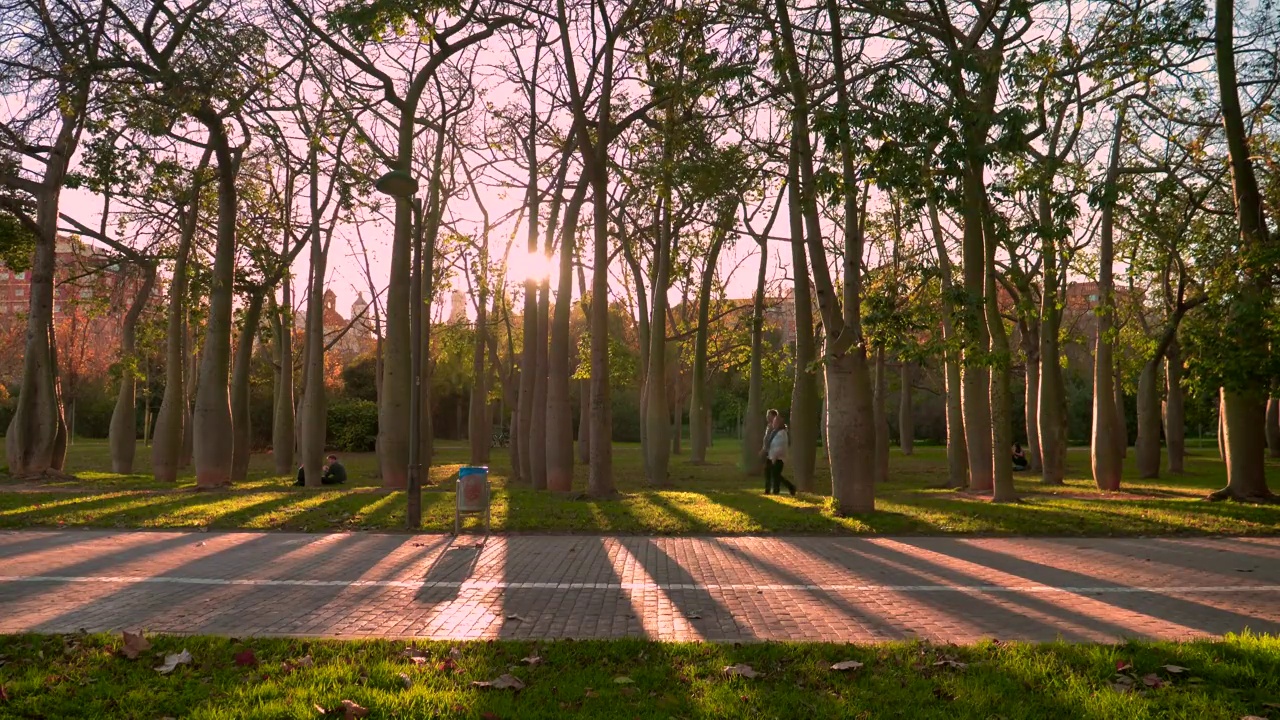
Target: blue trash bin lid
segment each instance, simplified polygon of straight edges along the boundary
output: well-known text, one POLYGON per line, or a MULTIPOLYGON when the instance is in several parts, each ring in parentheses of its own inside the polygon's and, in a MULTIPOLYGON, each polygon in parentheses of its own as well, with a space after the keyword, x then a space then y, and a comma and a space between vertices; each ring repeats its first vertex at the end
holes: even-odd
POLYGON ((464 466, 459 469, 458 474, 459 478, 473 475, 487 475, 489 470, 487 466, 464 466))

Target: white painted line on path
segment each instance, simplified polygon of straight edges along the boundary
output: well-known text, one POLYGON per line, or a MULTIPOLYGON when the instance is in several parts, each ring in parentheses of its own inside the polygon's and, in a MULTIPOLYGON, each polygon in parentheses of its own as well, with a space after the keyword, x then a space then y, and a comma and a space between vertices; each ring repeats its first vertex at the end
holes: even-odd
POLYGON ((0 575, 0 583, 139 584, 164 584, 232 586, 339 587, 376 587, 421 589, 442 588, 483 591, 498 590, 565 590, 686 591, 744 591, 767 592, 807 591, 830 592, 956 593, 977 594, 1007 593, 1022 594, 1138 594, 1143 593, 1163 595, 1192 594, 1280 593, 1280 585, 1198 586, 1056 586, 1039 584, 1017 585, 973 585, 789 584, 611 583, 490 581, 342 580, 232 578, 211 578, 164 576, 86 576, 0 575))

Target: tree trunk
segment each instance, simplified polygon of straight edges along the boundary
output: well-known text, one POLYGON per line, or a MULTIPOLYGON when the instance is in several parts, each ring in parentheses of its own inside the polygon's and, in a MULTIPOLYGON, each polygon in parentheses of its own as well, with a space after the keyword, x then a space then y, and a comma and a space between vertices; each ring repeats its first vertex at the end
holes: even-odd
POLYGON ((899 440, 902 453, 909 456, 913 454, 914 439, 913 397, 914 363, 904 360, 901 365, 900 375, 899 422, 899 440))
POLYGON ((1059 336, 1062 314, 1060 303, 1064 301, 1059 291, 1060 276, 1057 261, 1057 248, 1048 192, 1042 191, 1039 198, 1039 216, 1042 239, 1043 287, 1042 291, 1039 336, 1039 395, 1037 407, 1039 413, 1037 425, 1043 484, 1060 485, 1064 484, 1067 440, 1065 386, 1062 372, 1059 336))
MULTIPOLYGON (((551 491, 566 492, 572 490, 574 465, 573 421, 570 391, 570 332, 572 300, 573 261, 577 251, 576 242, 581 206, 585 200, 588 184, 581 177, 567 206, 563 224, 560 229, 559 269, 554 318, 551 326, 548 365, 546 413, 546 452, 547 486, 551 491)), ((586 428, 586 423, 580 423, 580 430, 586 428)))
POLYGON ((1025 369, 1024 418, 1027 443, 1025 452, 1028 462, 1028 470, 1035 472, 1042 468, 1042 460, 1039 442, 1039 410, 1038 405, 1040 393, 1040 353, 1039 322, 1033 317, 1024 323, 1022 342, 1023 350, 1026 357, 1025 369))
MULTIPOLYGON (((985 204, 984 168, 982 159, 970 158, 966 162, 963 180, 963 280, 967 307, 962 325, 965 340, 962 375, 963 397, 962 407, 969 464, 969 489, 976 492, 989 492, 993 490, 995 479, 994 468, 990 374, 981 359, 991 347, 987 325, 985 295, 985 255, 982 220, 985 204)), ((999 448, 1002 453, 1009 448, 999 448)))
POLYGON ((1157 356, 1152 358, 1145 363, 1139 378, 1137 402, 1137 424, 1136 461, 1139 477, 1146 479, 1159 477, 1161 447, 1160 442, 1161 420, 1160 410, 1159 369, 1161 358, 1157 356))
POLYGON ((1185 418, 1184 397, 1181 385, 1182 363, 1179 344, 1174 339, 1165 354, 1167 395, 1164 407, 1164 427, 1168 453, 1168 468, 1170 473, 1179 474, 1183 472, 1185 452, 1185 418))
MULTIPOLYGON (((1117 418, 1116 423, 1119 456, 1123 459, 1127 457, 1128 441, 1127 416, 1125 405, 1125 398, 1123 384, 1123 380, 1118 357, 1117 359, 1113 388, 1117 418)), ((1116 351, 1113 345, 1113 353, 1116 351)))
POLYGON ((993 471, 994 477, 992 501, 997 503, 1018 501, 1013 479, 1012 457, 1013 431, 1012 425, 1011 350, 1004 322, 999 311, 995 257, 999 245, 992 216, 993 209, 984 214, 985 262, 985 309, 992 350, 995 360, 991 370, 991 392, 992 444, 995 453, 993 471))
POLYGON ((758 475, 762 469, 760 446, 756 445, 763 437, 765 430, 763 400, 763 324, 764 298, 768 257, 767 237, 760 241, 760 259, 752 308, 751 327, 750 371, 747 404, 743 426, 740 465, 741 470, 748 475, 758 475))
POLYGON ((223 487, 231 482, 233 451, 233 429, 229 395, 228 378, 231 361, 231 332, 236 252, 238 159, 234 158, 220 118, 206 122, 218 167, 218 207, 217 238, 209 297, 209 309, 206 322, 206 337, 202 351, 193 416, 193 453, 197 487, 203 489, 223 487))
MULTIPOLYGON (((673 420, 667 390, 666 336, 667 332, 667 290, 670 285, 670 255, 673 242, 670 211, 671 189, 668 180, 664 177, 659 184, 655 217, 658 235, 654 253, 655 266, 649 327, 648 359, 644 385, 644 412, 646 472, 650 486, 668 486, 670 456, 679 438, 678 431, 673 434, 673 420)), ((664 143, 664 155, 670 152, 668 143, 664 143)))
POLYGON ((272 449, 275 475, 292 475, 294 471, 294 379, 293 371, 291 282, 287 276, 283 281, 281 305, 274 314, 276 354, 276 379, 273 401, 272 449))
POLYGON ((197 390, 199 369, 203 352, 197 345, 197 328, 190 328, 185 341, 189 349, 196 349, 191 353, 189 363, 185 369, 187 394, 183 409, 184 414, 182 444, 179 456, 179 467, 184 470, 192 465, 194 452, 194 403, 197 390))
POLYGON ((537 490, 545 490, 548 486, 547 449, 548 436, 547 417, 548 343, 549 286, 545 278, 538 289, 538 299, 536 309, 536 321, 534 367, 531 426, 527 435, 530 445, 530 460, 532 487, 537 490))
POLYGON ((691 441, 691 464, 705 464, 710 435, 711 395, 708 386, 708 339, 710 320, 711 291, 719 255, 733 220, 733 216, 736 205, 726 204, 718 214, 716 226, 713 230, 704 266, 704 273, 699 285, 697 302, 698 322, 695 338, 695 347, 691 386, 690 417, 691 441))
POLYGON ((671 403, 672 433, 672 455, 678 455, 682 454, 682 443, 684 426, 682 404, 678 401, 671 403))
POLYGON ((259 290, 251 295, 243 317, 244 325, 236 346, 230 392, 233 430, 233 455, 231 477, 232 483, 246 480, 251 451, 250 405, 250 381, 252 355, 266 290, 259 290))
POLYGON ((591 404, 589 379, 578 380, 579 398, 579 411, 577 443, 578 455, 578 462, 585 467, 590 461, 590 448, 591 444, 590 427, 590 408, 591 404))
POLYGON ((9 475, 16 477, 37 475, 61 471, 65 463, 66 433, 59 387, 53 321, 54 281, 60 194, 79 136, 82 114, 68 109, 62 119, 57 137, 47 159, 45 172, 36 195, 36 221, 39 227, 35 240, 20 393, 4 438, 9 475))
POLYGON ((1266 441, 1270 457, 1275 458, 1280 457, 1280 398, 1274 397, 1268 398, 1265 426, 1266 441))
POLYGON ((154 266, 148 264, 143 269, 144 274, 142 286, 134 297, 123 319, 121 328, 120 385, 109 428, 109 442, 113 472, 121 474, 131 474, 137 443, 136 380, 135 367, 137 360, 135 356, 136 346, 136 328, 139 317, 150 298, 156 275, 154 266))
MULTIPOLYGON (((379 398, 377 449, 383 488, 404 488, 407 484, 409 448, 409 429, 410 403, 417 401, 413 380, 411 322, 413 288, 411 274, 413 236, 415 231, 413 199, 398 195, 394 200, 394 224, 387 291, 382 372, 382 393, 379 398)), ((412 175, 416 113, 404 112, 398 126, 396 170, 412 175)), ((417 98, 407 98, 406 108, 416 107, 417 98)), ((323 284, 323 278, 313 275, 313 284, 323 284)), ((306 452, 299 442, 299 450, 305 462, 306 452)), ((308 366, 312 361, 312 355, 308 347, 308 366)), ((306 386, 312 385, 308 376, 306 386)))
POLYGON ((1114 361, 1112 331, 1114 324, 1115 305, 1113 296, 1114 210, 1125 109, 1123 105, 1117 115, 1109 165, 1103 191, 1099 264, 1099 301, 1096 311, 1098 317, 1094 372, 1093 424, 1091 448, 1091 462, 1093 477, 1099 490, 1116 491, 1120 488, 1122 467, 1120 452, 1121 443, 1117 441, 1118 432, 1114 384, 1114 361))
MULTIPOLYGON (((812 368, 817 358, 813 327, 813 304, 808 266, 800 184, 799 152, 793 146, 789 171, 791 180, 788 184, 792 190, 789 195, 792 266, 794 275, 793 296, 795 308, 796 348, 794 358, 794 372, 789 429, 790 438, 789 465, 797 488, 805 492, 814 491, 814 471, 818 438, 818 400, 815 375, 812 368)), ((814 262, 826 262, 821 258, 814 258, 814 262)))
MULTIPOLYGON (((481 288, 477 305, 477 317, 475 327, 475 341, 473 347, 473 382, 471 390, 468 418, 469 464, 483 466, 488 464, 491 444, 491 423, 489 417, 488 386, 488 373, 485 362, 487 347, 487 276, 480 279, 481 288)), ((482 267, 487 267, 487 252, 482 251, 482 267)))
POLYGON ((1227 459, 1227 454, 1225 441, 1226 431, 1225 426, 1226 416, 1225 401, 1223 397, 1224 390, 1219 387, 1219 398, 1217 418, 1217 431, 1216 438, 1219 458, 1225 462, 1227 459))
POLYGON ((875 464, 876 460, 872 389, 864 351, 857 348, 844 356, 831 358, 824 363, 827 393, 826 410, 827 425, 826 432, 827 448, 832 475, 832 493, 836 513, 842 516, 871 513, 875 504, 875 464))
POLYGON ((1225 417, 1225 446, 1228 482, 1226 487, 1210 495, 1210 499, 1228 499, 1246 501, 1268 500, 1273 496, 1267 485, 1265 470, 1265 436, 1264 427, 1266 412, 1265 398, 1261 393, 1249 394, 1226 390, 1222 394, 1222 405, 1225 417))
MULTIPOLYGON (((301 434, 298 448, 306 487, 321 487, 327 426, 327 399, 324 384, 324 352, 325 344, 323 323, 324 301, 324 284, 318 280, 312 282, 307 302, 304 383, 300 414, 301 434)), ((311 266, 316 269, 315 278, 324 278, 327 266, 327 254, 320 240, 318 228, 312 228, 311 266)))
POLYGON ((889 481, 889 429, 886 410, 887 394, 887 372, 884 348, 877 348, 875 352, 874 373, 874 398, 873 413, 875 444, 875 482, 880 483, 889 481))
POLYGON ((928 204, 929 220, 939 264, 942 290, 942 306, 943 358, 945 378, 948 475, 947 487, 964 488, 968 482, 968 459, 961 400, 961 369, 958 354, 954 346, 957 340, 952 318, 955 311, 952 300, 952 265, 946 248, 936 204, 931 199, 928 204))

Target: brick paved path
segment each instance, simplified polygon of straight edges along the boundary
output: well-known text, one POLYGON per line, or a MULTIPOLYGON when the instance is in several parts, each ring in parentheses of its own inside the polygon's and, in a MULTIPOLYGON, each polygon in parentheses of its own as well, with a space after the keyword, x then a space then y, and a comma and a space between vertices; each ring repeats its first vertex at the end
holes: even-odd
POLYGON ((0 632, 143 629, 156 632, 353 637, 534 638, 647 636, 660 639, 873 641, 916 637, 961 643, 986 638, 1041 640, 1113 640, 1124 637, 1185 638, 1245 630, 1280 634, 1280 539, 1106 539, 676 538, 553 536, 463 537, 428 535, 36 531, 0 533, 0 632))

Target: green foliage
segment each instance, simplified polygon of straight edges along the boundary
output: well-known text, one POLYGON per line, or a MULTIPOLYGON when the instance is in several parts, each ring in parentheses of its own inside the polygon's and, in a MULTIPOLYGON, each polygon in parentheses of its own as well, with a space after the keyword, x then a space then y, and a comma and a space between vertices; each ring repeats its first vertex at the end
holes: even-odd
POLYGON ((354 399, 376 402, 377 398, 377 379, 376 375, 377 365, 376 358, 371 354, 364 354, 354 359, 341 369, 341 379, 343 383, 345 396, 354 399))
POLYGON ((36 236, 12 214, 6 211, 0 210, 0 262, 8 269, 14 272, 23 272, 30 269, 35 248, 36 236))
POLYGON ((367 400, 353 399, 340 399, 329 404, 326 443, 327 447, 340 451, 353 452, 370 452, 374 450, 378 431, 378 412, 376 403, 367 400))
POLYGON ((458 15, 462 4, 456 0, 349 0, 340 4, 326 16, 331 28, 341 28, 346 30, 356 39, 362 42, 381 41, 389 37, 400 37, 414 31, 422 43, 429 43, 433 40, 437 29, 434 24, 434 16, 441 12, 458 15))

